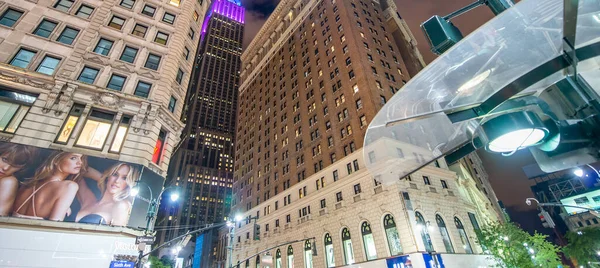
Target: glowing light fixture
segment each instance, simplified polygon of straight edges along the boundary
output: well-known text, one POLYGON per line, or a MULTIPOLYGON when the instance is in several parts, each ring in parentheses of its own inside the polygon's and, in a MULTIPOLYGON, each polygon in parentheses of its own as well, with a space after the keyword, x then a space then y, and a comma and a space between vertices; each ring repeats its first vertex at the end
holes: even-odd
POLYGON ((132 187, 130 191, 130 195, 135 197, 136 196, 139 194, 139 187, 137 186, 133 187, 132 187))
POLYGON ((583 177, 584 173, 584 171, 582 169, 578 168, 573 171, 574 175, 578 176, 579 177, 583 177))
POLYGON ((474 77, 465 83, 457 89, 457 92, 460 93, 468 92, 476 86, 480 84, 487 79, 493 70, 494 69, 489 69, 474 77))
POLYGON ((484 123, 481 127, 484 132, 488 143, 486 147, 488 151, 500 153, 513 152, 521 149, 540 144, 547 137, 549 132, 537 115, 529 111, 521 111, 498 116, 484 123))
POLYGON ((177 192, 173 192, 170 196, 171 201, 177 201, 179 198, 179 194, 177 192))

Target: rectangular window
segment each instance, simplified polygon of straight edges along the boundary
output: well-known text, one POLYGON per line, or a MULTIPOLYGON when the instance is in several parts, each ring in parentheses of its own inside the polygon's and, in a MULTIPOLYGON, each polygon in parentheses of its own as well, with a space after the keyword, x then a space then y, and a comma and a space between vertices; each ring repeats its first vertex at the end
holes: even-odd
POLYGON ((131 9, 132 9, 135 3, 135 0, 122 0, 120 3, 120 5, 126 8, 131 9))
POLYGON ((108 26, 118 30, 121 30, 125 22, 125 19, 115 16, 113 16, 110 21, 108 25, 108 26))
POLYGON ((184 57, 187 61, 189 59, 190 51, 187 47, 184 47, 184 57))
POLYGON ((48 38, 54 30, 57 25, 57 23, 44 19, 37 27, 34 31, 33 34, 46 38, 48 38))
POLYGON ((54 8, 65 12, 68 12, 69 10, 72 6, 74 2, 73 0, 58 0, 54 6, 54 8))
POLYGON ((336 195, 336 201, 339 202, 343 200, 342 192, 337 192, 336 195))
POLYGON ((69 27, 65 27, 65 28, 57 39, 56 41, 69 45, 70 45, 73 43, 75 38, 76 38, 80 31, 77 29, 76 29, 69 27))
POLYGON ((120 151, 125 140, 126 135, 131 121, 131 117, 126 115, 123 115, 120 122, 116 133, 111 145, 109 152, 117 153, 120 152, 120 151))
POLYGON ((176 76, 176 80, 178 84, 181 84, 182 82, 183 76, 184 74, 182 70, 180 69, 179 68, 176 76))
POLYGON ((35 56, 36 52, 28 49, 21 48, 13 58, 10 62, 10 66, 11 65, 22 68, 27 68, 31 62, 33 57, 35 56))
POLYGON ((360 184, 356 184, 352 187, 354 188, 354 193, 356 194, 360 194, 362 192, 360 184))
POLYGON ((334 170, 333 172, 333 176, 334 182, 338 180, 339 178, 339 174, 338 170, 334 170))
POLYGON ((326 199, 321 199, 320 202, 320 208, 326 208, 326 199))
POLYGON ((176 105, 177 100, 172 96, 171 96, 168 107, 169 111, 174 112, 176 105))
POLYGON ((102 149, 108 135, 109 134, 114 117, 114 114, 100 111, 96 110, 92 110, 89 115, 79 136, 77 140, 76 145, 95 149, 102 149))
POLYGON ((174 6, 179 7, 180 5, 180 0, 169 0, 169 3, 174 6))
POLYGON ((13 27, 19 19, 23 14, 23 12, 10 8, 8 8, 0 17, 0 25, 3 25, 9 27, 13 27))
POLYGON ((191 28, 190 27, 188 34, 188 36, 191 37, 189 38, 193 40, 195 36, 195 31, 191 28))
POLYGON ((141 13, 148 16, 153 17, 155 15, 156 9, 157 8, 147 5, 145 5, 141 13))
POLYGON ((126 78, 126 77, 115 74, 113 74, 110 79, 107 85, 107 88, 119 91, 121 91, 124 85, 126 78))
POLYGON ((445 180, 441 180, 441 182, 442 188, 447 189, 448 189, 448 186, 446 181, 445 180))
POLYGON ((358 160, 354 160, 353 163, 354 171, 358 171, 359 169, 359 165, 358 160))
POLYGON ((36 99, 37 97, 20 93, 8 91, 1 90, 0 94, 14 100, 14 102, 10 102, 2 100, 0 100, 0 131, 8 133, 15 133, 21 122, 27 113, 30 107, 36 99))
POLYGON ((133 35, 141 37, 145 37, 146 33, 147 33, 148 27, 140 24, 136 24, 132 32, 133 35))
POLYGON ((175 15, 165 12, 163 16, 162 21, 170 24, 173 24, 175 19, 175 15))
POLYGON ((196 21, 198 21, 199 17, 199 15, 197 11, 194 11, 193 15, 193 19, 196 21))
POLYGON ((150 90, 152 86, 152 84, 140 81, 139 81, 134 92, 134 95, 139 96, 145 98, 147 98, 149 95, 150 90))
POLYGON ((400 148, 396 148, 397 156, 400 158, 404 158, 404 154, 402 149, 400 148))
POLYGON ((138 52, 138 49, 127 46, 126 45, 120 57, 120 60, 127 62, 132 63, 134 62, 138 52))
POLYGON ((71 136, 73 130, 84 110, 85 106, 80 104, 74 104, 57 137, 56 140, 57 143, 66 144, 71 136))
POLYGON ((169 35, 162 32, 158 32, 154 40, 154 42, 164 45, 166 45, 167 41, 168 41, 169 35))
POLYGON ((44 58, 36 70, 36 72, 41 73, 48 75, 53 75, 60 61, 60 58, 58 58, 50 56, 45 56, 44 58))
POLYGON ((78 79, 79 81, 90 84, 93 84, 99 72, 99 70, 97 69, 85 66, 82 71, 78 79))
POLYGON ((86 5, 81 5, 77 11, 75 15, 81 18, 87 19, 90 18, 90 17, 94 10, 94 8, 86 5))
POLYGON ((106 39, 101 38, 98 42, 94 50, 94 52, 102 55, 107 56, 112 48, 114 42, 106 39))
POLYGON ((154 153, 152 158, 152 162, 158 165, 159 164, 161 163, 163 150, 164 150, 164 146, 166 141, 166 133, 162 128, 159 132, 158 138, 154 149, 154 153))
POLYGON ((146 61, 144 67, 155 70, 158 70, 159 65, 161 60, 161 56, 160 56, 150 53, 148 56, 146 61))
POLYGON ((424 184, 427 185, 431 185, 430 180, 428 176, 423 176, 424 184))
POLYGON ((347 163, 347 171, 348 175, 352 174, 353 170, 352 168, 352 164, 351 163, 347 163))

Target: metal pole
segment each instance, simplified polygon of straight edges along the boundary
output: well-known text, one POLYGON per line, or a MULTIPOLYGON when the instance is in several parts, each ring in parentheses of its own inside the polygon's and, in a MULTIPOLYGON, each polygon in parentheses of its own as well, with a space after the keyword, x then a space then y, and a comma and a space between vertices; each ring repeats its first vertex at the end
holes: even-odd
POLYGON ((472 10, 480 6, 485 4, 487 0, 477 0, 477 1, 464 7, 449 14, 442 18, 445 20, 449 20, 448 21, 463 14, 472 10))
POLYGON ((249 260, 256 256, 260 254, 271 250, 278 247, 282 246, 299 242, 303 242, 307 240, 313 240, 317 239, 314 237, 310 237, 312 238, 307 238, 291 241, 280 244, 277 245, 266 249, 248 257, 248 258, 242 260, 240 263, 244 263, 247 260, 249 260))

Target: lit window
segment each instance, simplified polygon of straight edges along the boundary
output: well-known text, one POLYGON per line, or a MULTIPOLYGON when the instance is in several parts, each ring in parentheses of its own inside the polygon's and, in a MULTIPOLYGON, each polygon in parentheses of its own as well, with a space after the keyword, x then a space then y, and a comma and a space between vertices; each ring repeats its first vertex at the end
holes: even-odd
POLYGON ((5 26, 10 27, 14 26, 19 19, 23 14, 23 12, 10 8, 9 7, 0 17, 0 25, 4 25, 5 26))
POLYGON ((180 0, 170 0, 169 3, 174 6, 179 7, 180 5, 180 0))
POLYGON ((87 67, 84 67, 78 79, 79 81, 90 84, 93 84, 99 72, 99 70, 94 68, 89 67, 85 66, 87 67))
POLYGON ((107 88, 119 91, 121 91, 124 85, 126 78, 126 77, 115 74, 113 74, 110 79, 107 85, 107 88))
POLYGON ((148 56, 146 61, 144 67, 155 70, 157 70, 161 60, 161 56, 160 56, 150 53, 148 56))
POLYGON ((108 135, 114 118, 114 114, 103 112, 96 110, 92 110, 86 121, 80 134, 77 140, 76 145, 95 149, 102 149, 108 135))
POLYGON ((76 38, 80 31, 77 29, 76 29, 69 27, 65 27, 65 28, 57 39, 57 41, 65 44, 70 45, 72 44, 75 38, 76 38))
POLYGON ((370 224, 367 222, 363 222, 361 226, 361 232, 363 240, 363 244, 365 249, 366 256, 368 261, 372 260, 377 259, 377 255, 376 250, 374 239, 371 228, 370 224))
POLYGON ((344 260, 344 264, 349 265, 347 264, 352 264, 355 262, 352 245, 350 233, 347 227, 342 230, 342 241, 344 260))
POLYGON ((87 19, 89 18, 94 10, 94 8, 86 5, 81 5, 75 15, 82 18, 87 19))
POLYGON ((385 234, 388 242, 388 246, 390 251, 390 254, 393 256, 402 254, 402 249, 400 241, 400 237, 398 233, 395 221, 392 215, 388 214, 384 217, 384 224, 385 234))
POLYGON ((175 15, 165 12, 163 16, 162 21, 170 24, 173 24, 175 19, 175 15))
POLYGON ((160 164, 164 147, 164 144, 166 140, 166 133, 165 131, 161 129, 159 133, 158 137, 153 153, 152 162, 156 164, 160 164))
POLYGON ((149 28, 145 26, 140 24, 136 24, 132 32, 132 34, 143 38, 146 34, 148 29, 149 28))
POLYGON ((199 17, 199 13, 198 15, 197 11, 194 11, 193 18, 195 21, 198 21, 199 17))
POLYGON ((110 21, 108 25, 108 26, 118 30, 121 30, 125 22, 125 19, 115 16, 113 16, 110 21))
POLYGON ((53 75, 60 61, 60 59, 55 57, 49 56, 45 56, 44 58, 36 70, 36 72, 37 72, 48 75, 53 75))
POLYGON ((134 92, 134 95, 146 98, 149 96, 149 93, 152 86, 152 84, 140 81, 139 81, 134 92))
POLYGON ((166 45, 167 41, 168 41, 169 35, 162 32, 158 32, 154 40, 154 42, 161 44, 166 45))
POLYGON ((123 116, 119 124, 117 131, 113 140, 109 151, 115 153, 121 152, 120 151, 125 140, 126 135, 128 130, 131 119, 131 117, 129 116, 123 116))
POLYGON ((141 13, 148 16, 153 17, 155 13, 156 9, 157 8, 147 5, 145 5, 141 13))
POLYGON ((134 62, 138 52, 138 49, 127 46, 126 46, 123 51, 122 56, 121 54, 120 60, 127 62, 132 63, 134 62))
POLYGON ((45 19, 44 19, 38 26, 33 33, 33 34, 46 38, 48 38, 51 34, 57 25, 57 23, 49 21, 45 19))
POLYGON ((106 39, 101 38, 98 42, 94 50, 94 52, 102 55, 107 56, 109 53, 112 47, 114 42, 106 39))
POLYGON ((27 68, 29 65, 36 52, 28 49, 21 48, 13 58, 10 62, 10 66, 11 65, 22 68, 27 68))
POLYGON ((56 142, 66 144, 71 135, 74 128, 79 119, 82 114, 85 107, 84 105, 78 104, 74 104, 64 124, 61 129, 57 138, 56 137, 56 142))
POLYGON ((16 103, 9 102, 4 100, 0 100, 0 131, 8 133, 15 133, 21 122, 27 113, 30 107, 36 99, 37 97, 20 93, 7 91, 2 90, 2 95, 10 99, 14 99, 16 103))
POLYGON ((68 12, 70 8, 71 8, 74 2, 73 0, 58 0, 54 6, 54 8, 55 8, 62 11, 67 12, 68 12))

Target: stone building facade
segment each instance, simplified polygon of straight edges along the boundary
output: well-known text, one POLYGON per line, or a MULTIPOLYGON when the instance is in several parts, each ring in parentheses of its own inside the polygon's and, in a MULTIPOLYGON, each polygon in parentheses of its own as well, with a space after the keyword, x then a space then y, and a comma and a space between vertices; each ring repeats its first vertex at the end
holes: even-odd
MULTIPOLYGON (((206 7, 202 0, 106 0, 2 0, 0 4, 0 86, 3 92, 2 105, 18 104, 24 112, 16 115, 10 123, 13 128, 4 128, 0 135, 6 141, 82 153, 89 155, 141 164, 165 176, 172 150, 178 143, 183 124, 180 120, 186 90, 199 38, 199 33, 206 7), (92 120, 101 121, 110 127, 94 128, 86 124, 92 120), (124 126, 127 130, 117 133, 118 126, 124 126), (10 97, 16 91, 16 98, 10 97), (17 96, 27 96, 23 100, 17 96)), ((2 116, 10 118, 9 110, 2 116)))

